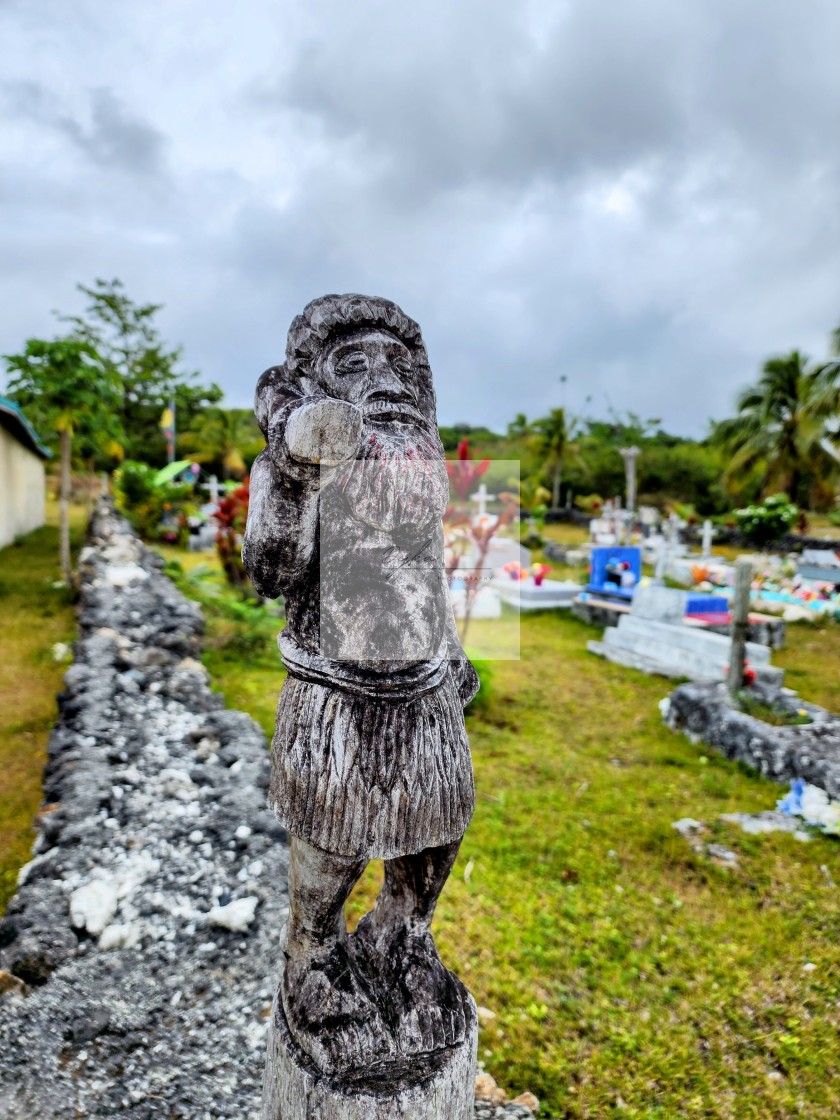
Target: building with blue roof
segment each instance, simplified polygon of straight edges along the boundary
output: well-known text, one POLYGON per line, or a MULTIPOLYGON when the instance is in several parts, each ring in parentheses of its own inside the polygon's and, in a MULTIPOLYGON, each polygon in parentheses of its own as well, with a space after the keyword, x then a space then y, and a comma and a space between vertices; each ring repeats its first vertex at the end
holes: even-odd
POLYGON ((0 549, 16 538, 44 524, 46 492, 45 463, 51 455, 18 405, 0 395, 0 549))

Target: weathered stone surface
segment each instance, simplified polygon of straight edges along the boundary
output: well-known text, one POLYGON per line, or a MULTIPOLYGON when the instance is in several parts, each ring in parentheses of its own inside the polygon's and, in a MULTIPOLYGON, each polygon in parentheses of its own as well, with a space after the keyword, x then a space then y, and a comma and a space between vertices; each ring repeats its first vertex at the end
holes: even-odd
POLYGON ((437 426, 431 372, 419 327, 390 301, 348 294, 314 300, 291 325, 284 364, 265 371, 258 384, 255 411, 268 445, 254 465, 243 559, 255 586, 266 596, 284 595, 288 622, 279 644, 289 676, 281 693, 273 742, 270 800, 279 823, 292 834, 289 917, 278 1014, 301 1057, 278 1041, 267 1073, 267 1118, 332 1120, 405 1114, 355 1099, 372 1078, 420 1119, 441 1110, 448 1120, 466 1120, 472 1108, 472 1066, 458 1059, 449 1072, 467 1080, 446 1090, 429 1082, 423 1091, 418 1078, 471 1045, 475 1010, 461 983, 442 965, 430 932, 432 917, 474 807, 473 777, 462 709, 477 690, 477 678, 458 641, 444 570, 442 519, 448 500, 448 483, 437 426), (375 907, 348 937, 343 904, 372 858, 385 860, 385 881, 375 907), (308 1063, 321 1081, 309 1087, 301 1065, 308 1063), (328 1098, 317 1086, 330 1082, 328 1098))
POLYGON ((735 708, 724 685, 699 682, 681 685, 672 692, 665 708, 665 719, 668 724, 716 748, 729 758, 742 762, 777 782, 785 783, 798 777, 826 791, 832 799, 840 797, 840 717, 802 700, 792 693, 758 689, 757 696, 786 703, 791 710, 804 710, 813 721, 809 724, 786 726, 771 725, 735 708))

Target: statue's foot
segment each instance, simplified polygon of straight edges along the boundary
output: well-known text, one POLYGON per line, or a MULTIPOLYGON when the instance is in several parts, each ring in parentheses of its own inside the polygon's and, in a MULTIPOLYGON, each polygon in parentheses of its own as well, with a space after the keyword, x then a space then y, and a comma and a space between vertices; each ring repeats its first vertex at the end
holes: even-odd
POLYGON ((368 1069, 397 1056, 394 1039, 374 1001, 368 993, 349 956, 346 945, 338 943, 325 955, 302 954, 288 959, 282 982, 283 1007, 291 1033, 298 1045, 308 1054, 320 1071, 336 1077, 358 1069, 368 1069))
POLYGON ((468 993, 456 976, 447 969, 441 960, 430 932, 413 933, 401 928, 394 934, 376 925, 367 915, 351 938, 354 953, 372 982, 378 981, 401 1054, 409 1056, 456 1046, 466 1039, 468 1027, 468 993))

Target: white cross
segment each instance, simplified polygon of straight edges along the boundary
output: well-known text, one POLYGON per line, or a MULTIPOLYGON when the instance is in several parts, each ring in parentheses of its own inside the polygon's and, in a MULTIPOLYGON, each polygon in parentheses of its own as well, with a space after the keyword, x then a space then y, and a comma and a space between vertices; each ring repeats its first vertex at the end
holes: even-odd
POLYGON ((487 503, 493 496, 487 491, 485 484, 482 482, 476 494, 471 496, 471 500, 478 503, 478 515, 481 519, 487 515, 487 503))
POLYGON ((208 483, 202 484, 201 487, 209 492, 210 500, 213 504, 218 504, 220 493, 217 476, 211 475, 208 483))

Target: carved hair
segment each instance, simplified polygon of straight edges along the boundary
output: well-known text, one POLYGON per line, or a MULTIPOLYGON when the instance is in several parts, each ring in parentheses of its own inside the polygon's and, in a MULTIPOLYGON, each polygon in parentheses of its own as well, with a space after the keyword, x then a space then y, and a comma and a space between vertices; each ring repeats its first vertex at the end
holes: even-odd
POLYGON ((309 303, 293 321, 288 334, 285 363, 266 370, 259 379, 256 392, 255 411, 261 430, 266 434, 269 420, 278 409, 304 395, 301 379, 310 373, 314 359, 327 346, 342 336, 363 329, 381 329, 397 337, 411 353, 418 381, 420 409, 434 430, 436 426, 436 401, 427 353, 418 324, 410 318, 395 303, 383 298, 346 294, 324 296, 309 303))

